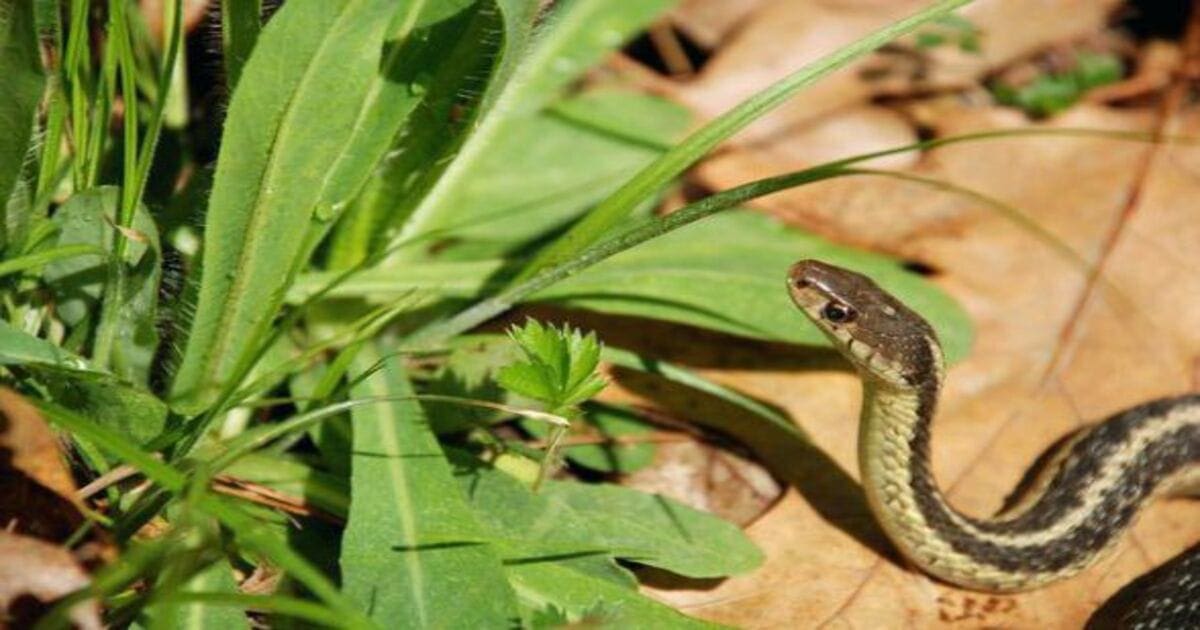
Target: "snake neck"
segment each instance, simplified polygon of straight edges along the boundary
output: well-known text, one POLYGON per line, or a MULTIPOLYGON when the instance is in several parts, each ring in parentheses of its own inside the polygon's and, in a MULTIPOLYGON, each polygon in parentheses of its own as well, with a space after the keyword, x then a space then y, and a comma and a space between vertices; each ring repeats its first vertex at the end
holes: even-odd
POLYGON ((868 503, 888 537, 913 564, 946 581, 978 590, 1009 591, 1033 588, 1072 575, 1104 555, 1130 525, 1143 504, 1165 489, 1177 490, 1195 482, 1200 469, 1200 395, 1154 401, 1122 412, 1068 440, 1050 454, 1043 481, 1018 503, 1019 508, 989 519, 969 517, 951 507, 935 481, 930 466, 932 425, 942 381, 940 362, 934 361, 927 374, 917 375, 906 386, 866 379, 859 439, 860 470, 868 503))

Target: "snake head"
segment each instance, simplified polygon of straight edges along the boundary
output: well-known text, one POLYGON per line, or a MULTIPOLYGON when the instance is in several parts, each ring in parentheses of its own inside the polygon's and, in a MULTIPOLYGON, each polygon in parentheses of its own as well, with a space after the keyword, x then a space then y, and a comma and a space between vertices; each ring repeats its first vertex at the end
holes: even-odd
POLYGON ((875 381, 903 387, 918 386, 928 379, 940 379, 942 356, 935 333, 925 320, 864 275, 816 260, 802 260, 791 266, 788 279, 789 292, 796 305, 832 342, 834 346, 866 377, 875 381))

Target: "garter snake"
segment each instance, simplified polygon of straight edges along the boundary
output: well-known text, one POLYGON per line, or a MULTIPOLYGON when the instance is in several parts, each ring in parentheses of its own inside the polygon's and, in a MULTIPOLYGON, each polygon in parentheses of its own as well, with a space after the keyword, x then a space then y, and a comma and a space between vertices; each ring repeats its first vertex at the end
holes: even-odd
MULTIPOLYGON (((1142 506, 1163 493, 1194 494, 1200 487, 1200 395, 1188 395, 1141 404, 1073 434, 1042 458, 1044 464, 1009 506, 991 518, 970 517, 949 506, 930 470, 931 427, 944 375, 943 353, 932 327, 920 316, 862 274, 807 259, 792 266, 788 281, 792 300, 854 366, 865 384, 858 440, 859 467, 868 505, 886 535, 910 562, 935 577, 966 588, 994 592, 1027 590, 1074 575, 1104 556, 1132 524, 1142 506)), ((1184 574, 1171 576, 1175 583, 1139 604, 1141 613, 1163 623, 1157 627, 1200 627, 1200 550, 1179 563, 1184 574)))

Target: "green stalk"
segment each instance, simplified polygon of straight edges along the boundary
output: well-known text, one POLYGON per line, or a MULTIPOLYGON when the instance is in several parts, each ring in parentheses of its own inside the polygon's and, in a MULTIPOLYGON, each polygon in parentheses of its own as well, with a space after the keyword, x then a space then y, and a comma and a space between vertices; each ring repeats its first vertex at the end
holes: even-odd
POLYGON ((118 229, 114 234, 112 256, 109 261, 92 357, 96 366, 102 370, 108 367, 115 342, 120 315, 120 309, 127 281, 127 271, 124 262, 129 243, 118 228, 131 227, 137 201, 138 145, 138 97, 136 85, 136 63, 130 38, 126 0, 110 0, 109 36, 116 45, 124 107, 123 181, 121 189, 121 199, 115 222, 118 229))
POLYGON ((71 111, 73 150, 76 157, 73 163, 73 178, 76 191, 86 189, 86 167, 83 156, 87 154, 87 147, 89 135, 89 115, 88 94, 90 90, 90 53, 87 45, 89 33, 88 14, 89 0, 72 0, 71 9, 71 16, 65 63, 63 67, 65 75, 64 83, 69 94, 71 111))
MULTIPOLYGON (((120 207, 115 222, 119 229, 131 226, 146 184, 163 124, 164 112, 180 45, 182 8, 180 0, 173 0, 174 11, 167 38, 166 51, 158 79, 158 93, 148 121, 146 135, 139 147, 139 101, 136 83, 137 70, 126 10, 126 0, 110 0, 110 41, 115 42, 120 69, 122 95, 125 107, 123 181, 120 207)), ((98 367, 106 369, 113 349, 127 277, 125 259, 129 242, 118 229, 114 236, 112 257, 109 262, 104 293, 92 356, 98 367)))
POLYGON ((924 24, 947 14, 971 0, 939 0, 911 16, 888 25, 811 63, 747 99, 702 127, 641 171, 596 207, 562 236, 540 252, 515 280, 514 284, 526 281, 548 268, 561 264, 577 252, 596 242, 627 217, 640 204, 649 198, 718 145, 791 97, 799 91, 839 68, 924 24))

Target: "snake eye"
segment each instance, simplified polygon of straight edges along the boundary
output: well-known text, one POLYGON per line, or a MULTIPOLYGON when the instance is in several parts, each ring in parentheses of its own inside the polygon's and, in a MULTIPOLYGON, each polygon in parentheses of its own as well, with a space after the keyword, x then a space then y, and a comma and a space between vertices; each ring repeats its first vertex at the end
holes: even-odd
POLYGON ((854 320, 858 315, 857 311, 847 305, 840 302, 829 302, 822 310, 822 317, 831 323, 840 324, 848 323, 854 320))

